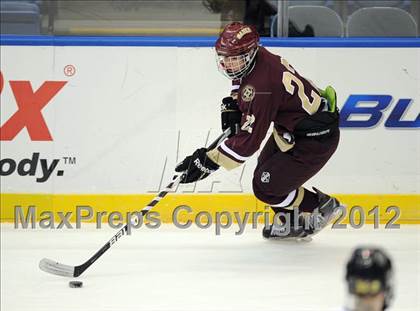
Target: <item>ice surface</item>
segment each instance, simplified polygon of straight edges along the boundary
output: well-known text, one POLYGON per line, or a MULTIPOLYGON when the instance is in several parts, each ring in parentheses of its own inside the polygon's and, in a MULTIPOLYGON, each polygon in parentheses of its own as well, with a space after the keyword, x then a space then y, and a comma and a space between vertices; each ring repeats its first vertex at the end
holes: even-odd
POLYGON ((69 265, 81 264, 106 242, 116 231, 110 228, 97 230, 87 225, 78 230, 29 230, 15 229, 9 224, 1 224, 1 311, 41 310, 45 311, 70 310, 74 311, 131 310, 259 310, 321 311, 339 310, 345 300, 344 265, 353 247, 362 243, 373 243, 386 248, 394 260, 396 275, 396 299, 392 311, 420 311, 420 226, 402 225, 400 229, 375 229, 367 225, 360 229, 324 230, 309 243, 272 242, 261 239, 261 228, 254 230, 250 227, 240 236, 233 235, 236 228, 224 231, 219 237, 214 234, 214 226, 204 231, 194 227, 184 230, 167 225, 155 230, 141 228, 128 237, 124 237, 78 279, 84 282, 83 288, 75 289, 69 288, 68 283, 71 279, 47 274, 38 268, 39 259, 47 257, 69 265))

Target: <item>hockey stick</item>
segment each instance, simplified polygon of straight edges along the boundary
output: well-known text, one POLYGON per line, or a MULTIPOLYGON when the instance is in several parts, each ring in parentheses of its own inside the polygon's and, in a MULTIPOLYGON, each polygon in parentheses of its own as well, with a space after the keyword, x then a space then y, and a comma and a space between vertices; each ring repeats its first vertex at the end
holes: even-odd
MULTIPOLYGON (((127 234, 128 230, 128 223, 124 227, 119 230, 109 241, 90 258, 82 264, 77 266, 72 266, 60 263, 44 257, 39 263, 39 268, 45 272, 61 276, 70 277, 78 277, 109 249, 123 236, 127 234)), ((166 196, 169 191, 170 191, 178 185, 182 179, 183 173, 179 174, 175 174, 172 180, 165 189, 158 193, 158 195, 145 207, 140 212, 143 216, 149 212, 152 208, 158 204, 160 200, 166 196)), ((209 150, 214 148, 230 135, 230 129, 228 129, 220 135, 207 149, 209 150)), ((128 222, 131 222, 130 218, 128 222)))

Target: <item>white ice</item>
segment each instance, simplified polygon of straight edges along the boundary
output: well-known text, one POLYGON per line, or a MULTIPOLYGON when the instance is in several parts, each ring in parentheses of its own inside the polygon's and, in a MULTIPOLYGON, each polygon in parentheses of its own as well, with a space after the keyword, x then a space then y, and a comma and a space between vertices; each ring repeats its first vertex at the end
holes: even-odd
POLYGON ((44 311, 161 310, 241 310, 333 311, 339 310, 345 301, 344 266, 353 246, 369 243, 381 246, 388 250, 394 261, 396 276, 396 297, 392 311, 420 311, 420 226, 402 225, 400 229, 375 229, 367 225, 360 229, 324 230, 309 243, 283 243, 264 241, 261 236, 261 228, 255 230, 249 227, 245 234, 234 236, 234 228, 222 232, 220 236, 214 235, 214 227, 204 230, 193 228, 184 230, 170 226, 163 226, 157 230, 142 228, 123 238, 79 278, 85 285, 80 289, 69 288, 68 283, 71 279, 48 274, 38 269, 38 263, 41 258, 46 257, 71 265, 81 264, 106 242, 116 231, 110 228, 97 230, 87 225, 77 230, 14 229, 11 224, 1 224, 1 311, 40 310, 44 311))

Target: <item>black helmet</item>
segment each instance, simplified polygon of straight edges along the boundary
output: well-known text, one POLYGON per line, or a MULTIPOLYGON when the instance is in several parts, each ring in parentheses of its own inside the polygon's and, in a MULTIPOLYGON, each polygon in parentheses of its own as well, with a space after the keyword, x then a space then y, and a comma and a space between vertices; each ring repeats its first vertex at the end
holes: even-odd
POLYGON ((391 260, 382 249, 373 247, 360 247, 355 249, 350 259, 347 264, 346 275, 346 280, 348 285, 348 289, 351 294, 358 296, 373 296, 383 291, 385 298, 383 311, 389 306, 393 297, 393 273, 391 260))

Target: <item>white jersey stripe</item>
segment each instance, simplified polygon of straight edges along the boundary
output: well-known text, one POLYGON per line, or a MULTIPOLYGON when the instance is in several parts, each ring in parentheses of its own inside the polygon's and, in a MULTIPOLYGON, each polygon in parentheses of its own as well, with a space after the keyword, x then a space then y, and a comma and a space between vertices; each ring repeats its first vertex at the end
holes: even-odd
POLYGON ((245 157, 238 154, 232 150, 228 147, 226 146, 225 141, 223 141, 220 146, 222 150, 236 159, 236 160, 241 161, 245 161, 250 157, 245 157))
POLYGON ((293 190, 293 191, 289 193, 287 197, 281 202, 277 204, 276 204, 270 206, 277 207, 287 207, 292 203, 295 198, 296 194, 296 190, 293 190))

